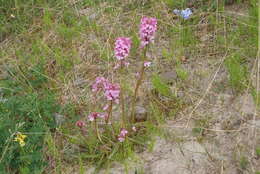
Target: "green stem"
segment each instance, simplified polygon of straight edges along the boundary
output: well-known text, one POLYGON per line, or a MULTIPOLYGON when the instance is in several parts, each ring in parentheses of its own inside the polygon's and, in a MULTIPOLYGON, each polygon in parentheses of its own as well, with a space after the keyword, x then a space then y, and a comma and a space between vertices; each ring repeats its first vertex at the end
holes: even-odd
POLYGON ((101 143, 103 143, 103 142, 99 134, 98 127, 96 119, 95 120, 94 122, 95 126, 95 131, 97 136, 101 143))

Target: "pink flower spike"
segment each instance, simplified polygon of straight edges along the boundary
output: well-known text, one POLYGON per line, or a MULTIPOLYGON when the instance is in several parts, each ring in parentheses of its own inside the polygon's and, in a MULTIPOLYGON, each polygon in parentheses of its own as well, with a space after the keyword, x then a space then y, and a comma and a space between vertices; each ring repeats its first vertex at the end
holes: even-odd
POLYGON ((141 41, 141 48, 143 48, 151 42, 153 42, 154 41, 155 33, 157 29, 157 19, 155 18, 143 17, 141 20, 140 28, 139 29, 139 33, 141 41))
POLYGON ((149 67, 151 64, 152 63, 147 61, 145 62, 144 63, 144 67, 149 67))
POLYGON ((114 51, 115 52, 115 56, 118 60, 122 60, 126 58, 129 55, 131 46, 131 39, 126 37, 120 37, 116 39, 114 51))
POLYGON ((107 84, 107 85, 105 89, 105 95, 107 99, 107 100, 116 102, 117 104, 119 101, 120 92, 120 88, 119 84, 114 84, 111 83, 107 84))
POLYGON ((80 128, 84 127, 85 126, 85 122, 80 120, 79 119, 76 123, 76 126, 80 128))

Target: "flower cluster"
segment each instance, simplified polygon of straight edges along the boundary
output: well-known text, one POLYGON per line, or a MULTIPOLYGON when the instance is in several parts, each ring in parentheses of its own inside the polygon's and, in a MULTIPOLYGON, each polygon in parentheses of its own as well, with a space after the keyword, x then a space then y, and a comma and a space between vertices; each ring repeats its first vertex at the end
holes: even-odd
POLYGON ((106 79, 103 77, 97 77, 96 80, 92 86, 92 90, 93 92, 97 92, 103 90, 105 96, 108 101, 113 101, 118 104, 119 102, 120 91, 120 87, 119 84, 115 83, 116 84, 111 83, 106 79))
POLYGON ((119 102, 120 91, 120 87, 119 84, 114 84, 110 83, 106 86, 105 91, 105 93, 104 93, 106 97, 107 100, 112 101, 113 101, 118 104, 119 102))
POLYGON ((116 39, 114 51, 115 52, 115 56, 118 60, 122 60, 126 58, 129 54, 131 46, 131 39, 126 37, 120 37, 116 39))
MULTIPOLYGON (((107 80, 106 78, 102 77, 97 77, 95 82, 92 85, 92 91, 96 93, 97 92, 103 91, 103 94, 107 101, 109 101, 109 103, 107 103, 102 109, 107 112, 106 113, 92 112, 88 117, 89 121, 93 121, 97 119, 98 118, 104 118, 107 124, 109 122, 109 118, 111 114, 112 116, 112 111, 113 103, 119 104, 120 92, 120 85, 116 83, 112 83, 107 80)), ((93 96, 96 97, 96 95, 93 96)))
POLYGON ((119 142, 123 142, 125 140, 126 136, 128 133, 128 131, 126 129, 122 128, 119 135, 118 136, 118 140, 119 142))
POLYGON ((20 145, 21 147, 25 146, 25 142, 24 139, 28 136, 21 134, 23 133, 17 132, 16 136, 14 140, 15 141, 17 141, 20 145))
POLYGON ((141 22, 139 32, 140 37, 141 41, 141 48, 145 47, 147 45, 151 42, 153 42, 155 35, 155 33, 157 29, 157 19, 155 18, 143 17, 141 20, 141 22))
POLYGON ((129 62, 124 59, 129 55, 131 47, 131 43, 132 43, 130 38, 124 37, 120 37, 116 39, 115 46, 114 50, 115 56, 120 62, 121 63, 116 63, 115 67, 114 68, 114 69, 118 69, 120 66, 124 66, 128 67, 129 63, 129 62))

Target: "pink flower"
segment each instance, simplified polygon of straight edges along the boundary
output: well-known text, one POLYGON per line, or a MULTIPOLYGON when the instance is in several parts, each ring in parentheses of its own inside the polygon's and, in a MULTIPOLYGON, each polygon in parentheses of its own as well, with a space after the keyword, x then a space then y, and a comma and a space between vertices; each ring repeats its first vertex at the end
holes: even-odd
POLYGON ((102 90, 104 90, 104 94, 107 100, 117 102, 115 103, 119 103, 120 88, 119 84, 115 84, 111 83, 106 79, 103 77, 97 77, 95 82, 92 86, 92 91, 95 92, 102 90))
POLYGON ((85 122, 80 120, 79 119, 76 123, 76 126, 80 128, 84 127, 85 126, 85 122))
POLYGON ((105 95, 107 99, 107 100, 117 102, 115 103, 119 103, 120 89, 120 88, 119 84, 116 84, 108 83, 106 87, 105 88, 105 95))
POLYGON ((151 62, 147 61, 145 62, 144 63, 144 67, 149 67, 151 64, 151 62))
POLYGON ((119 142, 123 142, 125 139, 125 137, 120 137, 119 135, 118 140, 119 142))
POLYGON ((126 129, 122 128, 118 137, 118 141, 121 142, 123 142, 124 141, 126 136, 128 133, 128 131, 126 129))
POLYGON ((92 121, 96 120, 100 115, 100 113, 96 112, 92 112, 88 117, 89 120, 92 121))
POLYGON ((93 92, 97 92, 105 88, 109 82, 108 81, 108 80, 103 77, 97 77, 93 85, 92 86, 92 90, 93 92))
POLYGON ((118 60, 122 60, 126 58, 129 54, 131 46, 131 39, 126 37, 120 37, 116 39, 114 51, 115 52, 115 56, 118 60))
POLYGON ((140 37, 141 41, 141 48, 145 47, 147 45, 151 42, 153 42, 155 35, 155 33, 157 29, 157 19, 155 18, 143 17, 141 20, 141 22, 139 32, 140 37))
POLYGON ((121 136, 125 137, 128 132, 126 129, 122 128, 120 132, 120 136, 121 136))
POLYGON ((108 109, 109 105, 107 103, 102 109, 105 111, 108 109))
POLYGON ((91 115, 90 113, 88 117, 89 121, 93 121, 97 119, 98 118, 105 118, 105 120, 108 116, 108 114, 106 113, 92 112, 91 115))

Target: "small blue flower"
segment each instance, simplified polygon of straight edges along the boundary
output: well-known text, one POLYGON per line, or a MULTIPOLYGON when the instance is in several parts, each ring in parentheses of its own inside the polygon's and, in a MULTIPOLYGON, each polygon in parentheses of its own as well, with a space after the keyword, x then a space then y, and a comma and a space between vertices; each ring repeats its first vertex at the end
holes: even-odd
POLYGON ((189 18, 192 13, 191 9, 189 8, 188 8, 184 10, 179 10, 177 9, 173 10, 173 14, 174 13, 179 16, 183 17, 185 20, 189 18))

